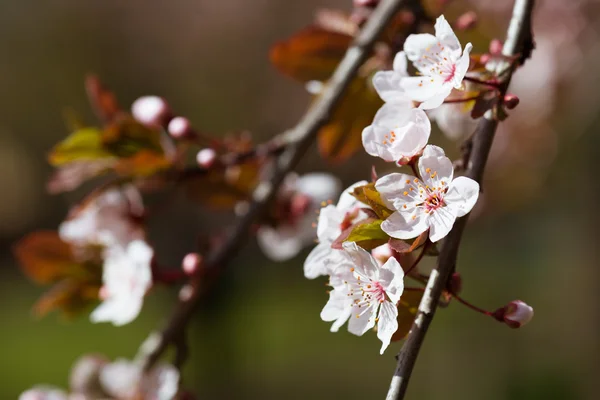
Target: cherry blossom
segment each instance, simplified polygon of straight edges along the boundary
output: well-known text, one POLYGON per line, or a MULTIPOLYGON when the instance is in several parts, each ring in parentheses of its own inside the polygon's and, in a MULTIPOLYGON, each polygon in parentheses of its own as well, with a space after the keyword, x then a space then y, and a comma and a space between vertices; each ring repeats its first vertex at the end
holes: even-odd
POLYGON ((339 180, 330 174, 320 173, 311 173, 299 177, 294 174, 290 174, 284 183, 278 195, 277 203, 282 209, 283 218, 276 227, 264 225, 260 227, 257 233, 258 243, 266 256, 275 261, 285 261, 295 256, 306 246, 314 241, 314 231, 313 224, 315 220, 315 214, 323 204, 328 202, 339 195, 341 187, 339 180))
POLYGON ((387 103, 404 103, 411 100, 404 94, 404 89, 402 85, 402 80, 409 77, 407 70, 407 61, 405 52, 401 51, 394 56, 393 66, 393 70, 389 71, 378 71, 374 76, 372 82, 375 89, 383 101, 387 103))
POLYGON ((404 165, 409 162, 411 158, 419 154, 427 143, 430 135, 431 127, 430 121, 424 111, 420 109, 413 108, 410 101, 406 100, 401 102, 387 103, 382 106, 375 115, 372 125, 365 128, 362 133, 362 142, 367 153, 373 156, 377 156, 388 162, 394 161, 404 165))
POLYGON ((351 193, 357 187, 366 185, 367 181, 360 181, 345 189, 339 199, 337 205, 330 204, 322 208, 319 214, 317 229, 317 236, 319 243, 311 252, 308 256, 304 264, 304 273, 306 278, 311 279, 324 275, 328 275, 330 271, 329 267, 339 250, 332 249, 331 245, 342 233, 346 229, 362 219, 366 218, 366 214, 359 209, 367 206, 356 199, 351 193))
POLYGON ((429 110, 427 114, 431 120, 436 122, 439 128, 449 139, 456 140, 461 140, 473 133, 476 127, 478 120, 471 117, 471 113, 472 107, 467 103, 450 103, 446 104, 442 104, 439 108, 429 110))
POLYGON ((116 245, 124 246, 132 240, 144 238, 144 232, 140 224, 135 220, 135 216, 141 215, 143 211, 142 201, 139 192, 132 186, 126 186, 122 188, 112 188, 105 191, 96 196, 76 209, 68 219, 59 226, 59 234, 61 239, 79 246, 98 245, 110 247, 116 245))
POLYGON ((394 333, 398 328, 397 318, 398 314, 397 305, 404 289, 404 273, 396 258, 390 257, 386 263, 380 266, 370 253, 363 249, 353 242, 344 242, 342 254, 342 262, 337 266, 330 282, 334 289, 330 293, 330 299, 321 312, 321 318, 328 322, 334 321, 330 331, 335 332, 347 321, 350 333, 360 336, 377 325, 377 336, 382 341, 381 355, 388 346, 394 333))
POLYGON ((420 109, 431 109, 440 106, 453 88, 460 89, 465 75, 469 66, 469 55, 473 45, 468 42, 463 51, 459 41, 443 15, 437 18, 435 26, 435 36, 430 34, 412 34, 406 39, 403 51, 419 72, 420 76, 412 77, 405 77, 400 80, 403 95, 414 101, 421 102, 420 109))
POLYGON ((134 320, 140 312, 145 294, 152 284, 151 262, 153 255, 153 250, 142 240, 134 240, 124 248, 118 246, 110 248, 105 254, 103 270, 103 287, 101 291, 102 303, 92 313, 90 317, 93 322, 111 322, 118 327, 134 320))
POLYGON ((400 239, 408 239, 416 237, 429 229, 429 237, 432 242, 437 242, 448 234, 457 218, 469 213, 478 199, 479 191, 479 183, 467 177, 458 177, 453 179, 453 168, 451 160, 446 157, 443 150, 436 146, 428 145, 418 163, 418 169, 422 179, 402 173, 393 173, 379 179, 376 183, 376 188, 391 209, 396 211, 381 224, 382 230, 392 237, 400 239))

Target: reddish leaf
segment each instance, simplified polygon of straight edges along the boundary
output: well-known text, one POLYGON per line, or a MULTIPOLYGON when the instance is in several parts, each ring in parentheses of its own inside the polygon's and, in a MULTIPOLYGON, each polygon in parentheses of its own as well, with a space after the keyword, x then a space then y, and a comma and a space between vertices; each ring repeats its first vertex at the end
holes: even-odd
POLYGON ((60 239, 57 232, 53 231, 38 231, 30 234, 19 241, 14 247, 14 253, 22 267, 24 272, 33 280, 39 283, 51 283, 68 276, 70 271, 79 266, 74 260, 72 251, 69 245, 60 239))
POLYGON ((207 173, 186 181, 186 192, 189 198, 213 209, 220 210, 231 210, 238 202, 249 199, 250 191, 243 187, 242 183, 236 180, 235 182, 229 181, 223 171, 212 170, 207 173), (239 187, 237 183, 241 183, 239 187))
POLYGON ((96 75, 91 74, 86 77, 85 86, 89 101, 97 116, 102 122, 111 122, 121 111, 114 94, 105 88, 96 75))
POLYGON ((410 240, 403 240, 399 239, 391 238, 388 243, 393 250, 401 254, 406 253, 410 253, 417 249, 425 244, 429 236, 429 232, 425 230, 421 235, 414 239, 410 240))
POLYGON ((329 79, 339 62, 343 57, 352 40, 350 35, 330 31, 319 26, 311 26, 298 32, 288 39, 274 45, 270 52, 270 60, 277 69, 284 74, 297 80, 304 82, 313 80, 322 81, 329 79))

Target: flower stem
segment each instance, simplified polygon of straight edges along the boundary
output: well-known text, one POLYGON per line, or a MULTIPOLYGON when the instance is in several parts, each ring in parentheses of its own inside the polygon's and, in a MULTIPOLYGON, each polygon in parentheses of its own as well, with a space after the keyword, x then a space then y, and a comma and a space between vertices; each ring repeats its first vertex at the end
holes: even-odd
POLYGON ((488 316, 493 316, 493 313, 491 312, 478 307, 465 300, 458 295, 454 293, 449 293, 458 301, 462 304, 475 311, 488 316))
POLYGON ((498 82, 494 81, 484 81, 477 78, 466 76, 462 80, 468 81, 482 85, 494 88, 500 90, 501 88, 500 84, 498 82))

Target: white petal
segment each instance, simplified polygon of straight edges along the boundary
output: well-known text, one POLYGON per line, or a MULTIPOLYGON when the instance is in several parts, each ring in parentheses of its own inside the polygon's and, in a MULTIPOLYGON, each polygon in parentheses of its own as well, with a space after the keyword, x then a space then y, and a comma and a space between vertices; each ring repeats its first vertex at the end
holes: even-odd
POLYGON ((358 308, 357 306, 352 307, 352 312, 349 319, 348 328, 349 332, 353 334, 358 336, 362 336, 366 332, 371 329, 375 326, 375 322, 377 309, 379 304, 375 304, 367 307, 358 308))
POLYGON ((99 379, 103 390, 108 394, 115 398, 124 399, 134 398, 139 389, 139 385, 142 374, 141 368, 134 363, 124 359, 119 359, 114 362, 107 365, 100 371, 99 379))
POLYGON ((354 207, 362 204, 350 193, 353 193, 355 188, 363 186, 368 184, 367 180, 362 180, 355 183, 343 191, 336 206, 336 208, 345 212, 354 207))
POLYGON ((404 45, 404 51, 409 60, 414 62, 420 59, 428 51, 426 50, 430 48, 437 45, 438 39, 434 36, 430 34, 411 34, 406 38, 404 45))
POLYGON ((373 77, 372 83, 376 91, 383 101, 388 102, 404 102, 408 100, 404 92, 401 82, 406 76, 398 74, 396 71, 378 71, 373 77))
POLYGON ((401 76, 408 76, 407 69, 407 59, 406 55, 404 51, 399 51, 394 58, 393 63, 393 68, 394 72, 395 72, 401 76))
POLYGON ((397 331, 398 327, 397 316, 398 318, 398 311, 396 305, 386 300, 381 306, 378 314, 377 335, 382 343, 380 354, 383 354, 386 349, 389 345, 393 334, 397 331))
POLYGON ((341 229, 340 226, 345 217, 345 213, 340 210, 334 205, 328 205, 320 210, 317 227, 317 236, 319 240, 324 243, 331 243, 337 239, 341 233, 341 229))
POLYGON ((324 173, 311 173, 300 176, 297 180, 296 185, 296 190, 301 193, 308 195, 316 206, 320 206, 321 202, 332 200, 338 197, 341 190, 341 182, 337 178, 330 174, 324 173))
POLYGON ((314 279, 320 276, 326 275, 329 273, 328 260, 334 250, 329 243, 320 243, 310 252, 305 261, 304 266, 304 274, 307 279, 314 279))
POLYGON ((423 152, 423 157, 442 157, 446 156, 444 151, 441 147, 433 145, 427 145, 423 152))
POLYGON ((387 218, 381 225, 383 231, 392 237, 400 239, 409 239, 417 237, 429 228, 426 215, 422 213, 414 213, 415 218, 414 219, 408 214, 406 219, 400 212, 395 212, 387 218))
POLYGON ((440 15, 437 19, 435 25, 435 32, 436 36, 443 45, 449 48, 453 53, 458 51, 460 55, 461 46, 459 41, 457 37, 449 24, 443 15, 440 15))
POLYGON ((288 260, 296 256, 301 251, 305 244, 298 232, 298 230, 290 226, 285 226, 274 228, 267 226, 261 226, 257 233, 257 240, 260 247, 264 254, 270 259, 274 261, 283 261, 288 260))
POLYGON ((450 207, 441 207, 430 213, 430 216, 428 220, 430 231, 429 237, 432 242, 436 242, 445 237, 450 231, 456 219, 456 215, 450 207))
POLYGON ((453 179, 453 165, 451 160, 447 157, 443 155, 430 155, 434 151, 438 151, 434 148, 438 146, 428 145, 425 149, 423 155, 419 160, 418 164, 418 168, 424 183, 431 188, 447 187, 453 179))
POLYGON ((470 61, 470 52, 472 49, 472 44, 468 43, 465 47, 464 51, 461 58, 457 62, 453 80, 455 89, 461 88, 463 79, 468 69, 470 61))
POLYGON ((428 142, 431 130, 431 125, 427 116, 423 110, 415 108, 410 109, 410 118, 407 124, 394 130, 396 134, 395 141, 390 145, 390 150, 396 161, 404 157, 411 158, 420 153, 428 142))
POLYGON ((455 211, 457 217, 461 217, 469 213, 476 203, 479 195, 479 184, 474 180, 467 177, 458 177, 453 180, 444 198, 447 205, 455 211))
POLYGON ((371 280, 377 280, 379 271, 379 267, 377 262, 371 254, 371 253, 363 249, 354 242, 344 242, 343 247, 346 254, 350 257, 354 264, 355 274, 371 280))
POLYGON ((412 100, 420 102, 425 102, 431 99, 433 99, 441 93, 445 93, 445 89, 444 86, 450 86, 451 89, 453 85, 444 85, 444 81, 442 78, 435 76, 431 77, 427 76, 416 76, 414 77, 409 77, 402 79, 401 84, 402 87, 405 92, 406 97, 412 100))
POLYGON ((429 110, 428 113, 430 119, 436 122, 440 130, 449 138, 453 140, 459 140, 463 139, 474 131, 478 121, 471 117, 469 109, 465 108, 465 105, 460 103, 446 103, 435 109, 429 110))
POLYGON ((330 329, 333 332, 337 332, 342 325, 349 319, 352 308, 346 293, 338 290, 330 291, 330 298, 329 300, 321 312, 320 316, 323 321, 329 322, 334 321, 330 329))
POLYGON ((375 187, 388 207, 402 212, 411 213, 414 209, 416 205, 423 201, 419 196, 419 186, 423 186, 421 181, 410 175, 399 173, 392 173, 379 178, 376 183, 375 187))
POLYGON ((436 108, 443 104, 444 100, 449 96, 453 88, 452 84, 449 82, 443 82, 439 88, 437 93, 433 96, 429 98, 424 101, 419 106, 420 109, 427 110, 436 108))
POLYGON ((121 326, 132 322, 139 314, 141 310, 143 302, 142 298, 131 296, 126 297, 121 297, 109 298, 99 305, 90 315, 90 319, 93 323, 104 322, 110 322, 117 326, 121 326))
POLYGON ((52 387, 48 387, 40 385, 26 391, 20 394, 18 400, 68 400, 69 398, 65 392, 61 390, 52 387))
POLYGON ((379 281, 383 287, 391 301, 395 304, 399 301, 404 289, 404 272, 399 262, 394 257, 390 257, 384 265, 382 265, 380 272, 379 281))
POLYGON ((154 367, 146 376, 142 377, 141 382, 142 390, 144 394, 144 398, 160 400, 174 400, 179 390, 179 382, 180 378, 178 370, 173 366, 169 364, 161 364, 154 367))

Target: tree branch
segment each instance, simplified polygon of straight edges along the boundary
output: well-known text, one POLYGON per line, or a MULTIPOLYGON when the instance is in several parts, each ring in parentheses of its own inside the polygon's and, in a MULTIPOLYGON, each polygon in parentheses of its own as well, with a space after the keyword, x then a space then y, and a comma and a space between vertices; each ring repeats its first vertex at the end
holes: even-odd
POLYGON ((285 149, 277 159, 270 178, 260 183, 254 192, 251 204, 246 214, 239 219, 237 224, 225 242, 210 253, 201 269, 205 272, 191 280, 191 294, 178 302, 163 332, 151 334, 140 348, 137 359, 146 369, 150 368, 168 346, 180 339, 203 293, 209 285, 209 276, 216 276, 215 272, 228 263, 247 236, 249 229, 256 219, 263 213, 287 174, 294 169, 314 140, 318 131, 327 123, 347 88, 370 53, 372 47, 388 23, 404 4, 408 0, 383 0, 375 10, 345 55, 317 101, 292 130, 283 133, 283 140, 286 144, 285 149))
MULTIPOLYGON (((407 339, 397 357, 397 366, 387 395, 386 400, 399 400, 404 398, 412 371, 429 326, 433 319, 438 304, 438 300, 446 287, 450 276, 455 268, 461 238, 468 219, 468 215, 457 220, 453 228, 443 243, 436 267, 431 273, 418 311, 407 339)), ((534 0, 516 0, 502 53, 508 57, 513 57, 519 54, 521 64, 529 55, 533 47, 533 40, 531 32, 531 18, 534 0)), ((481 184, 485 167, 498 123, 497 118, 490 109, 478 124, 472 143, 472 149, 468 162, 467 175, 481 184)), ((505 62, 498 66, 497 74, 502 77, 501 86, 501 100, 504 96, 517 64, 505 62)), ((498 104, 499 110, 503 104, 498 104)))

